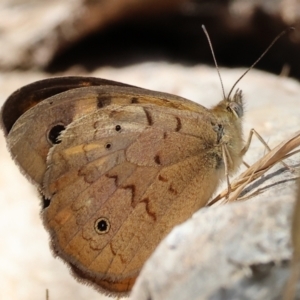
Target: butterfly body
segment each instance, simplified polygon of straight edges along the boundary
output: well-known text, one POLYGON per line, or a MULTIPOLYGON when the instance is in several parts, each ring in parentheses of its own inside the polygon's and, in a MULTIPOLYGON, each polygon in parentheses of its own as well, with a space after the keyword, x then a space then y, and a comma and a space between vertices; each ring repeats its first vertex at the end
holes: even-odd
MULTIPOLYGON (((1 117, 9 148, 15 161, 38 188, 43 196, 42 218, 51 238, 52 247, 55 253, 68 263, 76 276, 111 294, 126 294, 131 288, 144 263, 158 244, 174 226, 186 220, 196 211, 205 205, 225 176, 224 148, 230 174, 236 171, 241 162, 241 153, 243 145, 241 120, 243 115, 242 95, 239 91, 232 99, 225 99, 210 110, 184 98, 108 81, 77 78, 78 82, 85 82, 79 88, 61 89, 56 94, 56 85, 63 86, 64 80, 76 87, 76 77, 47 80, 33 84, 32 91, 26 87, 28 99, 39 98, 33 105, 26 104, 29 100, 19 99, 25 109, 19 108, 13 120, 5 115, 12 111, 11 104, 4 106, 1 117), (42 88, 47 98, 37 97, 36 87, 42 88)), ((18 95, 13 94, 7 103, 18 103, 18 95)))

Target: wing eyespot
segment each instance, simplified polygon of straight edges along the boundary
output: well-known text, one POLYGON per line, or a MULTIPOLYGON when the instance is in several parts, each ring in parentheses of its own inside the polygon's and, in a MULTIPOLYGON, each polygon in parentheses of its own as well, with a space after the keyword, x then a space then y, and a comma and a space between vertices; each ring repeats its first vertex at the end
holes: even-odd
POLYGON ((99 217, 95 222, 95 226, 94 224, 95 231, 99 234, 104 234, 109 232, 111 225, 110 227, 110 223, 108 219, 104 217, 99 217))
POLYGON ((118 132, 122 130, 120 129, 122 129, 120 125, 116 125, 115 128, 115 130, 118 132))
POLYGON ((61 124, 57 124, 57 125, 52 126, 50 130, 48 131, 47 138, 50 144, 55 145, 53 144, 58 144, 62 141, 59 138, 60 135, 63 130, 65 130, 65 125, 61 124))
POLYGON ((105 147, 107 150, 111 149, 112 145, 111 143, 107 143, 105 146, 105 147))

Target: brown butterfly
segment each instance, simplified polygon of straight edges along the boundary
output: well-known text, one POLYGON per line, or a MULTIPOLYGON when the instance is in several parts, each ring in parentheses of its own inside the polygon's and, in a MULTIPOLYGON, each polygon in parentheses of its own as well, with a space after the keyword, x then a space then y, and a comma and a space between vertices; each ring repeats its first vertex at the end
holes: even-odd
POLYGON ((130 291, 144 263, 159 243, 174 226, 184 221, 208 202, 221 180, 235 172, 241 163, 245 150, 242 135, 243 99, 241 91, 237 90, 233 97, 227 96, 214 107, 209 109, 186 99, 169 94, 152 91, 112 81, 89 77, 62 77, 39 81, 21 88, 9 97, 2 108, 1 121, 11 155, 22 171, 37 187, 42 197, 42 216, 45 226, 49 232, 54 253, 68 263, 76 277, 93 285, 100 290, 113 295, 125 295, 130 291))
POLYGON ((232 161, 229 167, 230 172, 235 171, 241 161, 240 152, 242 148, 241 119, 243 110, 241 93, 237 93, 232 100, 225 100, 211 110, 183 98, 124 85, 110 81, 99 81, 95 78, 65 77, 40 81, 24 87, 8 98, 2 110, 2 122, 11 154, 28 178, 36 184, 43 196, 43 217, 45 225, 51 235, 54 252, 68 262, 77 275, 110 292, 126 292, 130 289, 143 264, 159 242, 175 225, 184 221, 208 201, 221 179, 225 177, 222 147, 225 143, 232 161), (10 112, 17 105, 18 111, 10 112))

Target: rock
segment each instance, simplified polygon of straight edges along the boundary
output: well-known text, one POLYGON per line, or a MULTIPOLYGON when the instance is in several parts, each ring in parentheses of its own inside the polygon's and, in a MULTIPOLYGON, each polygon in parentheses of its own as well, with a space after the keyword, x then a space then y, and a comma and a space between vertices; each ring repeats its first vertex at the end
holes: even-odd
POLYGON ((159 299, 169 300, 174 299, 223 299, 255 299, 259 300, 270 299, 279 299, 287 279, 289 269, 288 262, 291 256, 290 233, 290 222, 293 205, 293 197, 289 194, 273 198, 261 198, 257 201, 246 201, 217 207, 203 208, 185 223, 175 228, 159 246, 145 265, 137 281, 130 298, 134 300, 159 299))

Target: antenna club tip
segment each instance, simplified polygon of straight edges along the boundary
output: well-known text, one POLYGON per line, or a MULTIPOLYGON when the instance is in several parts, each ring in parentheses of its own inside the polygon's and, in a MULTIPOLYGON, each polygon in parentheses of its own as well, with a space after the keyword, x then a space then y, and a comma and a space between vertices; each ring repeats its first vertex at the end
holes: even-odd
POLYGON ((203 31, 209 40, 209 38, 208 33, 204 24, 201 25, 203 31))

